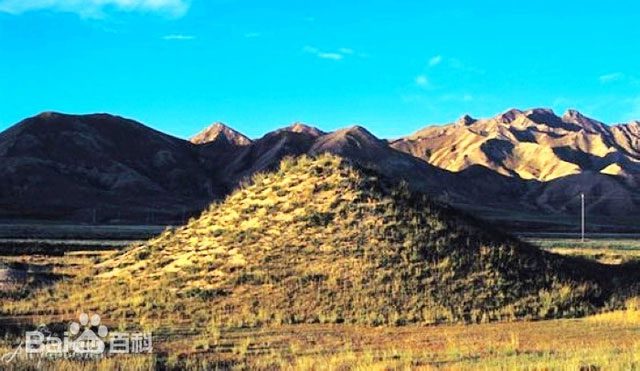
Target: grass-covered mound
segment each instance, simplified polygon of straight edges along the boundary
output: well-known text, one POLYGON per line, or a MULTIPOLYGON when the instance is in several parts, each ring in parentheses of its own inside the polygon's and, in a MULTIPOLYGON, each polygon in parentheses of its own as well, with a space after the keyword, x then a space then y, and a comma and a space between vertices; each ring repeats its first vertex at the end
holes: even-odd
POLYGON ((549 254, 496 231, 480 222, 433 202, 426 196, 409 192, 405 187, 392 185, 371 172, 359 169, 338 157, 325 155, 316 158, 302 157, 283 161, 278 172, 255 176, 253 181, 181 228, 167 232, 143 245, 135 246, 100 264, 84 278, 60 285, 38 299, 57 308, 95 310, 115 318, 132 317, 157 326, 167 326, 179 321, 191 322, 196 330, 212 325, 225 326, 312 322, 379 324, 427 323, 547 318, 584 315, 603 305, 611 291, 586 276, 598 275, 598 265, 549 254))

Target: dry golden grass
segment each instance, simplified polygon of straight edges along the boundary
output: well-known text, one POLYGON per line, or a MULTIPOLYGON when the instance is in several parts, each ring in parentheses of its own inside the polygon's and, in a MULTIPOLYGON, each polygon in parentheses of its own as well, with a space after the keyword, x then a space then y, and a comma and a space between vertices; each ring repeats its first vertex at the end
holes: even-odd
MULTIPOLYGON (((103 370, 113 369, 146 370, 157 368, 180 369, 210 369, 214 368, 308 370, 336 370, 353 369, 366 370, 413 369, 436 370, 550 369, 557 370, 595 369, 626 370, 640 368, 640 342, 637 338, 637 330, 640 325, 640 299, 630 299, 625 302, 625 309, 603 313, 581 319, 465 325, 374 327, 347 325, 292 325, 245 329, 220 327, 215 321, 206 322, 208 318, 194 318, 178 322, 167 332, 158 333, 154 343, 155 355, 108 359, 97 362, 81 363, 70 361, 47 362, 38 364, 33 361, 17 361, 11 364, 12 369, 22 369, 103 370)), ((79 269, 90 269, 94 259, 84 254, 73 254, 66 258, 54 257, 55 263, 63 271, 70 273, 79 269)), ((111 312, 101 312, 104 322, 111 328, 146 325, 135 317, 126 319, 114 317, 111 312)), ((74 315, 33 316, 27 319, 37 323, 66 322, 74 319, 74 315)), ((49 259, 40 257, 11 257, 13 261, 43 262, 49 259)), ((13 346, 0 340, 0 356, 13 351, 13 346)), ((138 296, 136 306, 146 306, 142 296, 138 296)))
POLYGON ((527 241, 548 251, 558 254, 577 257, 583 257, 592 260, 611 265, 612 264, 617 265, 636 261, 640 261, 640 243, 637 239, 625 238, 611 239, 613 238, 602 238, 586 239, 583 243, 580 239, 570 238, 529 238, 527 241))
MULTIPOLYGON (((640 341, 636 337, 639 321, 622 321, 601 317, 596 320, 588 317, 576 320, 558 320, 470 325, 411 326, 397 327, 368 327, 348 325, 293 325, 251 329, 217 330, 207 335, 188 335, 172 336, 155 344, 156 355, 112 358, 95 363, 81 364, 69 361, 49 364, 49 369, 112 369, 117 366, 123 369, 150 369, 161 366, 171 369, 210 369, 214 368, 308 370, 381 369, 399 369, 489 370, 498 369, 542 369, 563 370, 592 369, 627 370, 640 368, 640 341)), ((12 350, 10 346, 0 346, 0 355, 12 350)), ((33 362, 22 362, 14 365, 33 366, 33 362)))

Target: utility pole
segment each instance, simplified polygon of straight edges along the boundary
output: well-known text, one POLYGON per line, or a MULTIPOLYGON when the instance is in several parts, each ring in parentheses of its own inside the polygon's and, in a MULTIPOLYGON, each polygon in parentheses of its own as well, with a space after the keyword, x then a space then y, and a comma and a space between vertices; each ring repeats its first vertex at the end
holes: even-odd
POLYGON ((581 240, 584 244, 585 240, 585 197, 584 193, 581 193, 581 240))

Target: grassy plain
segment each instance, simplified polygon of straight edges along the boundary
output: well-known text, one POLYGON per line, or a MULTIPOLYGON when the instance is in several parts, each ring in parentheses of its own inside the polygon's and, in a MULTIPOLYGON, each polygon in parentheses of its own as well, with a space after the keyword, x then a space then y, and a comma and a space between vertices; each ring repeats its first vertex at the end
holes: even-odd
MULTIPOLYGON (((637 301, 629 300, 626 309, 575 319, 460 325, 377 327, 340 324, 314 324, 271 326, 259 328, 212 328, 204 334, 195 327, 209 325, 177 322, 172 331, 158 334, 154 337, 154 355, 114 357, 92 362, 26 360, 19 357, 7 363, 8 357, 1 360, 0 368, 89 370, 100 369, 227 369, 300 369, 307 370, 330 369, 334 370, 357 369, 427 369, 479 370, 504 369, 598 370, 602 369, 627 370, 640 368, 640 312, 637 301)), ((0 262, 7 264, 45 265, 51 267, 53 273, 69 278, 115 252, 70 252, 63 256, 22 256, 0 257, 0 262)), ((593 250, 601 254, 627 252, 635 257, 640 244, 636 241, 589 241, 587 247, 570 240, 547 240, 532 241, 545 249, 598 258, 584 252, 593 250)), ((20 332, 6 323, 20 323, 19 329, 30 328, 29 323, 67 322, 75 319, 71 315, 57 316, 33 316, 22 318, 1 316, 0 357, 13 351, 19 342, 20 332)), ((111 328, 117 326, 117 319, 109 318, 109 313, 102 313, 104 322, 111 328)), ((31 282, 28 290, 37 288, 36 282, 31 282)), ((14 297, 15 304, 21 300, 14 297)))
MULTIPOLYGON (((489 369, 628 370, 640 368, 639 316, 637 311, 619 311, 575 320, 558 320, 470 325, 413 326, 395 327, 368 327, 345 325, 297 325, 268 327, 257 329, 222 329, 217 336, 175 335, 155 344, 155 353, 151 355, 108 358, 97 362, 56 361, 43 363, 52 369, 180 369, 185 367, 199 369, 294 369, 311 370, 328 369, 332 370, 367 369, 442 369, 465 370, 489 369)), ((12 367, 27 369, 35 366, 35 361, 15 360, 12 367)), ((0 354, 9 353, 15 345, 5 343, 0 349, 0 354)))
POLYGON ((576 238, 560 238, 556 237, 548 238, 526 238, 527 241, 545 250, 559 254, 573 256, 580 256, 607 264, 620 264, 640 260, 640 239, 623 236, 616 238, 613 236, 607 236, 600 238, 594 238, 586 239, 584 242, 576 238))

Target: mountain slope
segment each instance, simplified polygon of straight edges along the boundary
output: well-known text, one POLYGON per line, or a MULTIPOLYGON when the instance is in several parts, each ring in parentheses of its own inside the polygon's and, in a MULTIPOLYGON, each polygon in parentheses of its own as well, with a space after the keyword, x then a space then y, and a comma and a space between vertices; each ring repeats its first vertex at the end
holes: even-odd
MULTIPOLYGON (((205 156, 216 159, 215 164, 209 167, 218 169, 219 176, 230 181, 230 186, 248 178, 258 172, 276 170, 281 160, 286 156, 317 155, 324 153, 336 154, 378 171, 398 181, 410 181, 411 185, 424 191, 429 191, 436 195, 442 193, 443 189, 442 185, 449 173, 390 147, 386 141, 377 138, 365 129, 357 126, 325 134, 317 129, 297 124, 270 133, 246 146, 235 148, 229 148, 220 144, 207 144, 202 150, 205 156)), ((452 192, 457 195, 461 192, 452 192)))
POLYGON ((113 316, 132 315, 144 322, 160 327, 176 321, 197 321, 204 324, 196 331, 205 331, 208 326, 249 326, 273 323, 324 322, 336 323, 394 324, 546 318, 584 315, 604 305, 615 289, 604 266, 549 254, 501 233, 452 209, 438 205, 426 197, 395 186, 373 171, 362 170, 339 157, 324 155, 314 159, 305 156, 284 161, 278 172, 256 176, 252 184, 240 189, 181 228, 167 232, 148 242, 131 248, 101 264, 86 277, 60 285, 51 297, 37 296, 52 309, 73 310, 76 298, 82 298, 83 308, 107 308, 113 316))
POLYGON ((45 113, 25 120, 0 134, 0 192, 1 218, 44 218, 104 222, 116 220, 127 221, 165 222, 182 218, 182 214, 192 212, 200 208, 203 200, 220 193, 221 189, 200 164, 195 146, 185 141, 161 133, 134 121, 105 114, 83 115, 69 115, 54 113, 45 113))
POLYGON ((289 131, 297 133, 303 133, 308 134, 315 137, 317 137, 327 134, 319 129, 299 122, 297 122, 285 128, 276 130, 276 132, 285 131, 289 131))
POLYGON ((278 130, 267 134, 261 138, 254 141, 251 145, 243 147, 229 154, 224 164, 221 164, 221 168, 225 175, 226 179, 230 180, 236 185, 240 182, 248 179, 254 174, 258 172, 275 170, 282 159, 287 156, 298 156, 307 153, 316 139, 315 135, 304 132, 299 132, 288 130, 278 130))
POLYGON ((453 124, 437 127, 428 127, 410 136, 392 142, 393 147, 421 158, 441 168, 457 172, 474 165, 482 165, 504 175, 542 181, 547 181, 588 171, 636 177, 640 172, 639 139, 640 130, 635 123, 610 127, 598 121, 586 117, 576 111, 571 110, 561 117, 556 116, 550 109, 535 109, 523 111, 513 109, 490 119, 476 120, 467 116, 453 124))
MULTIPOLYGON (((434 196, 441 195, 445 191, 442 185, 449 180, 452 187, 456 184, 453 179, 448 178, 449 172, 444 171, 390 147, 387 142, 376 137, 364 128, 359 126, 355 126, 326 134, 318 138, 308 152, 311 156, 326 153, 337 155, 355 162, 362 166, 372 169, 398 182, 403 181, 408 183, 415 189, 430 193, 434 196)), ((462 189, 451 192, 461 198, 462 189)))

